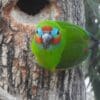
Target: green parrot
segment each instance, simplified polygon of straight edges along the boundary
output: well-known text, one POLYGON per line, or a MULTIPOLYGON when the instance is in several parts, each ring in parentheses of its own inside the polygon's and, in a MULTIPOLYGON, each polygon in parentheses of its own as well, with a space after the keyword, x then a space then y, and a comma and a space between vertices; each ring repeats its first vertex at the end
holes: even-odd
POLYGON ((80 27, 80 26, 72 24, 67 22, 58 21, 48 20, 44 20, 46 21, 42 21, 36 25, 36 31, 32 39, 30 47, 33 54, 35 55, 37 63, 42 67, 48 70, 52 70, 51 71, 58 69, 64 69, 71 68, 71 67, 80 63, 85 59, 86 59, 90 51, 89 47, 89 43, 90 39, 88 32, 87 32, 80 27))

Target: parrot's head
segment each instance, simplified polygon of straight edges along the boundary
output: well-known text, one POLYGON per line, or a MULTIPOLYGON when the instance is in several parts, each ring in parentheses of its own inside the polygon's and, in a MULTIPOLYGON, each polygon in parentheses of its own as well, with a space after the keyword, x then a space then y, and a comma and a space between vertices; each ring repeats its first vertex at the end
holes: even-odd
POLYGON ((54 46, 60 43, 61 41, 61 34, 58 28, 56 27, 57 28, 47 25, 49 26, 45 25, 47 26, 38 27, 35 34, 34 39, 36 43, 41 45, 44 49, 48 49, 50 46, 54 46))

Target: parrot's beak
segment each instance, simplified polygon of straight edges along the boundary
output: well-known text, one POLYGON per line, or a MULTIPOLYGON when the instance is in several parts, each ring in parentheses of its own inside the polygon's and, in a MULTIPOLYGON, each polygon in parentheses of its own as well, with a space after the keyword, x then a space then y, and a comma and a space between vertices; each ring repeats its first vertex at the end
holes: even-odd
POLYGON ((51 34, 47 33, 44 33, 42 36, 43 44, 43 46, 46 50, 48 48, 51 42, 52 38, 51 34))

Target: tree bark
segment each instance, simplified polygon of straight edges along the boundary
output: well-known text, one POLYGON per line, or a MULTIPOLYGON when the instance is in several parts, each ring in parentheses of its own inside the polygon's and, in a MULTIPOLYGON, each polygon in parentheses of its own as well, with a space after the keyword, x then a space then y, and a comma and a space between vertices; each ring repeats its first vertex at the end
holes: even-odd
MULTIPOLYGON (((50 5, 48 5, 40 12, 35 15, 31 16, 24 13, 17 7, 17 0, 1 0, 2 2, 0 6, 0 87, 2 88, 10 94, 14 97, 15 95, 18 100, 19 96, 21 100, 86 100, 85 90, 84 77, 82 73, 80 65, 71 69, 63 71, 57 71, 53 73, 43 69, 35 63, 34 57, 31 53, 29 46, 29 44, 31 40, 34 33, 35 28, 34 26, 42 19, 50 19, 55 20, 53 19, 60 20, 69 21, 75 24, 76 24, 80 25, 84 27, 85 23, 84 6, 83 0, 62 0, 55 1, 57 0, 52 0, 50 1, 50 5)), ((6 92, 4 94, 4 98, 0 98, 3 100, 7 100, 6 98, 6 92)), ((8 100, 11 100, 11 99, 8 98, 8 100)))

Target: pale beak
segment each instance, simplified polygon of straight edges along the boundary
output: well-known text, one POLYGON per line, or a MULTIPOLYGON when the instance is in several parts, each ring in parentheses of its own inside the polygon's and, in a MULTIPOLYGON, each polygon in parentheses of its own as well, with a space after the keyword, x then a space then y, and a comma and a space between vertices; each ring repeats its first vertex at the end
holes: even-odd
POLYGON ((43 44, 43 46, 46 50, 48 48, 50 44, 52 39, 52 35, 48 33, 44 33, 42 36, 43 44))

